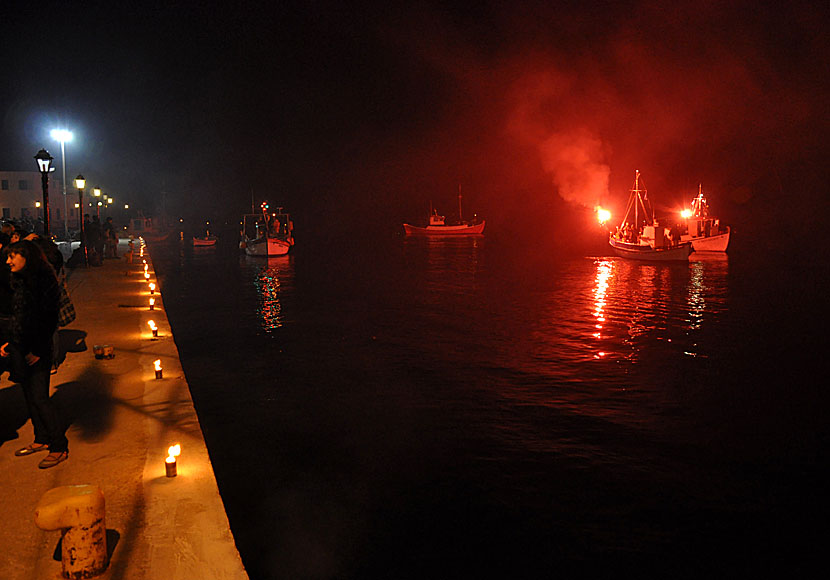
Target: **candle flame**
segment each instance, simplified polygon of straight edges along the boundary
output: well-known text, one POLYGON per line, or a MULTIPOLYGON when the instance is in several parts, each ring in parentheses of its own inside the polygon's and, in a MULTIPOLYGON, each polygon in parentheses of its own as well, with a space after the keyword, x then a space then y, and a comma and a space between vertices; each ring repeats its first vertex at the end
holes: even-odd
POLYGON ((150 306, 153 306, 155 302, 155 300, 152 296, 150 299, 149 297, 149 302, 150 306))
POLYGON ((147 323, 151 330, 154 330, 156 327, 156 325, 154 321, 153 320, 149 320, 148 323, 147 323))
POLYGON ((155 289, 155 283, 151 283, 153 282, 149 283, 149 287, 151 291, 154 291, 155 289))
POLYGON ((173 445, 168 448, 168 456, 172 458, 178 457, 179 456, 181 452, 181 448, 180 444, 176 443, 178 444, 173 445))
POLYGON ((162 369, 161 363, 160 359, 158 359, 154 361, 154 366, 156 371, 161 371, 162 369))

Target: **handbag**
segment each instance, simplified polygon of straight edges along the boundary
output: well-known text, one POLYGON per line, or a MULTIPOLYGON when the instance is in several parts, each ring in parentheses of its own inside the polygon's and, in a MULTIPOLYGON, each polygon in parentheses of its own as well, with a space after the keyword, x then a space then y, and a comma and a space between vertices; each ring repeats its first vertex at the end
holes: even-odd
POLYGON ((62 327, 67 325, 74 321, 76 317, 76 313, 64 283, 59 283, 59 299, 58 326, 62 327))

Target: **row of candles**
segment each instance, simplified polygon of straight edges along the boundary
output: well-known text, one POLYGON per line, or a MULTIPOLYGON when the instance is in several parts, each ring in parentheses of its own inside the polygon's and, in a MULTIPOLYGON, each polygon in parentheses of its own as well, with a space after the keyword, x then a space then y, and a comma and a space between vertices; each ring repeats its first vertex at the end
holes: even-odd
MULTIPOLYGON (((150 297, 149 298, 149 309, 154 311, 155 305, 155 293, 156 283, 150 282, 149 265, 144 257, 145 243, 142 237, 140 240, 140 249, 139 256, 142 260, 144 268, 144 279, 148 284, 150 297)), ((181 445, 177 443, 168 448, 168 455, 165 460, 165 467, 166 477, 177 477, 177 459, 181 452, 181 445)), ((163 371, 160 359, 156 359, 154 362, 155 379, 163 379, 163 371)), ((153 320, 149 320, 148 323, 153 338, 158 338, 158 328, 153 320)))

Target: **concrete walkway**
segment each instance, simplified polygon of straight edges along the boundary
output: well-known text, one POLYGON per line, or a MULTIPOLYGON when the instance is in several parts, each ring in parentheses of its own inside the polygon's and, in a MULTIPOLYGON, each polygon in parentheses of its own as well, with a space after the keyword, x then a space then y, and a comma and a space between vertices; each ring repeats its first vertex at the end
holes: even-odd
MULTIPOLYGON (((68 286, 78 318, 61 332, 61 340, 70 352, 51 381, 52 395, 62 415, 69 423, 69 460, 45 471, 36 466, 46 453, 15 458, 14 451, 34 440, 20 386, 11 383, 5 373, 0 383, 0 579, 6 580, 60 579, 61 565, 55 554, 61 532, 40 530, 34 523, 34 511, 44 492, 61 485, 96 484, 103 490, 106 503, 106 525, 111 560, 101 579, 248 579, 232 536, 178 354, 158 290, 155 311, 148 310, 149 294, 137 240, 134 263, 127 265, 125 240, 118 249, 122 258, 105 260, 103 266, 69 270, 68 286), (165 460, 168 447, 176 443, 182 446, 177 478, 165 477, 165 460), (94 358, 93 345, 113 345, 115 357, 110 360, 94 358), (154 340, 147 323, 151 319, 159 326, 159 337, 154 340), (153 361, 161 359, 163 378, 156 380, 153 361)), ((150 258, 146 256, 152 281, 157 283, 150 258)))

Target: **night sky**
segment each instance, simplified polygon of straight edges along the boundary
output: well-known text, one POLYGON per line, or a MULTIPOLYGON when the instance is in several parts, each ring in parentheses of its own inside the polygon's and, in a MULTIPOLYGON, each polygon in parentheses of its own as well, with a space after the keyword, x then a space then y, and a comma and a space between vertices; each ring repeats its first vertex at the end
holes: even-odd
POLYGON ((459 3, 429 2, 80 2, 11 2, 0 6, 2 61, 0 169, 35 170, 33 155, 43 146, 58 158, 61 146, 49 137, 49 129, 62 125, 76 133, 67 150, 67 177, 83 172, 91 186, 153 214, 164 194, 169 213, 191 219, 235 220, 256 199, 287 206, 306 235, 323 228, 400 228, 400 222, 423 219, 430 200, 450 216, 461 184, 466 213, 485 216, 492 236, 511 232, 545 242, 557 233, 588 229, 580 218, 599 202, 620 213, 636 169, 640 170, 658 211, 675 209, 695 193, 700 182, 721 217, 745 227, 764 227, 780 217, 804 216, 812 227, 827 208, 825 154, 829 112, 828 10, 821 2, 782 2, 773 7, 753 2, 501 2, 459 3))

